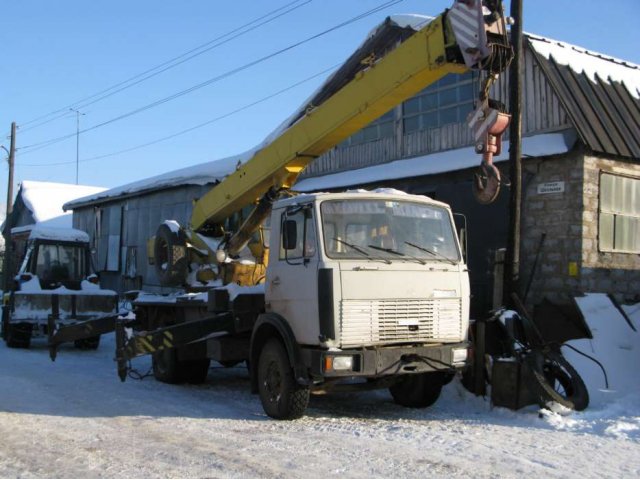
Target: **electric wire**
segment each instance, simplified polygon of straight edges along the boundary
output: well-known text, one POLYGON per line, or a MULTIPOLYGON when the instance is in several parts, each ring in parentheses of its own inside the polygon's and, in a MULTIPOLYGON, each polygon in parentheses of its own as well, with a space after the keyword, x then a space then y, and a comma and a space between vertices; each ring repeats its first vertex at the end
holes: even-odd
POLYGON ((247 23, 194 48, 180 55, 151 68, 87 97, 37 118, 21 124, 21 130, 24 132, 67 116, 70 108, 74 107, 81 109, 110 97, 180 65, 188 61, 225 44, 260 27, 286 15, 311 2, 313 0, 307 0, 302 3, 298 3, 302 0, 295 0, 247 23), (41 120, 41 122, 27 128, 23 128, 41 120), (43 120, 53 115, 57 115, 47 120, 43 120))
MULTIPOLYGON (((166 141, 204 127, 232 116, 272 99, 305 83, 336 69, 341 64, 336 64, 324 70, 259 99, 255 101, 201 123, 172 134, 131 147, 113 152, 79 160, 80 163, 98 160, 124 154, 166 141)), ((35 167, 56 166, 74 164, 77 161, 66 161, 62 162, 41 164, 26 164, 20 163, 20 167, 35 167)))
POLYGON ((76 132, 29 145, 20 149, 21 150, 29 149, 21 155, 28 154, 67 139, 72 138, 79 134, 89 132, 140 113, 181 97, 188 94, 246 70, 298 47, 337 30, 369 16, 393 5, 400 3, 405 0, 390 0, 374 8, 364 12, 350 19, 314 35, 295 43, 231 70, 181 91, 98 124, 92 126, 76 132))

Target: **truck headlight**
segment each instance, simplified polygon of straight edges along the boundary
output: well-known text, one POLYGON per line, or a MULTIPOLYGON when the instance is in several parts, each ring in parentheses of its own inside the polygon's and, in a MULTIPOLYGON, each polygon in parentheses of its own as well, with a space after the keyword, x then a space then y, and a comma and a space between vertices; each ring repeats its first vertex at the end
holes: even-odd
POLYGON ((325 357, 325 371, 348 371, 353 370, 353 356, 337 356, 329 355, 325 357))
POLYGON ((466 349, 453 349, 452 352, 452 363, 454 364, 459 363, 463 363, 467 360, 468 354, 468 350, 466 349))

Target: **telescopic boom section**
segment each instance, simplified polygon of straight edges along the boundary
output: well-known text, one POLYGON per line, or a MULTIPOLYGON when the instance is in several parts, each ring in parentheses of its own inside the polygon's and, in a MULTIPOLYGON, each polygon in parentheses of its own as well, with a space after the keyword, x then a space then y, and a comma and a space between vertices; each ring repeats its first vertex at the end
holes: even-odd
MULTIPOLYGON (((253 204, 266 195, 274 198, 279 191, 290 188, 307 164, 397 105, 413 96, 449 73, 463 73, 472 68, 487 68, 492 50, 486 34, 492 28, 485 23, 480 0, 457 1, 451 10, 434 19, 427 26, 413 34, 393 50, 361 71, 348 83, 320 105, 309 108, 305 114, 272 142, 256 153, 252 158, 195 203, 190 224, 192 231, 198 231, 207 224, 221 224, 236 211, 253 204), (467 22, 465 35, 475 30, 481 43, 471 47, 460 40, 453 13, 459 16, 459 11, 468 15, 467 22), (469 28, 469 21, 477 23, 469 28)), ((255 218, 241 227, 247 239, 258 223, 255 218)), ((504 24, 501 16, 498 21, 504 24)))

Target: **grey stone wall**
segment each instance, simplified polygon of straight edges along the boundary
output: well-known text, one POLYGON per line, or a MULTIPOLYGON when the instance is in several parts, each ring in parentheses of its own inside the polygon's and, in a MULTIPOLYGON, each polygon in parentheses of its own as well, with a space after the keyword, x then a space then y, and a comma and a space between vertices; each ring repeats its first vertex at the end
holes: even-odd
POLYGON ((582 246, 582 226, 583 154, 579 149, 562 156, 528 159, 523 162, 523 191, 521 251, 521 284, 524 289, 533 274, 533 279, 527 305, 537 304, 544 296, 557 303, 567 303, 570 295, 579 293, 580 285, 578 272, 580 267, 582 246), (533 271, 536 253, 540 252, 536 269, 533 271), (541 248, 540 244, 543 234, 547 234, 541 248), (553 192, 553 187, 564 191, 553 192))
POLYGON ((598 292, 613 293, 621 301, 628 299, 640 298, 640 255, 636 254, 604 252, 599 250, 598 237, 598 216, 600 176, 602 172, 625 175, 640 178, 640 160, 632 161, 623 161, 587 154, 584 158, 584 179, 582 225, 583 246, 582 251, 582 263, 580 273, 580 286, 583 292, 598 292))
POLYGON ((523 289, 529 281, 542 234, 547 233, 541 249, 527 304, 534 305, 546 297, 557 303, 566 304, 572 296, 590 292, 613 293, 620 301, 640 297, 640 255, 620 253, 602 252, 598 250, 598 224, 599 184, 601 171, 640 177, 640 162, 598 157, 579 148, 564 156, 525 160, 523 170, 524 174, 521 251, 521 285, 523 289), (546 184, 553 183, 558 186, 557 182, 564 182, 564 191, 556 193, 541 193, 538 189, 546 184))

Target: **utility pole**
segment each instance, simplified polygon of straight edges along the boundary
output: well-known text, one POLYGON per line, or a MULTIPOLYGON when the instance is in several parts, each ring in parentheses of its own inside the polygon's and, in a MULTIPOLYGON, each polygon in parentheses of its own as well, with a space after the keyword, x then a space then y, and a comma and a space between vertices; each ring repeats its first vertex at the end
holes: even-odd
POLYGON ((86 115, 75 108, 68 109, 76 113, 76 181, 76 185, 78 185, 79 177, 79 145, 80 123, 80 115, 86 115))
POLYGON ((503 300, 506 305, 512 305, 511 294, 517 292, 519 280, 520 253, 521 213, 522 184, 521 175, 522 171, 521 156, 522 114, 523 64, 523 0, 511 0, 511 8, 510 15, 515 22, 511 28, 511 43, 515 51, 514 61, 510 64, 509 77, 509 104, 512 117, 510 127, 509 147, 510 179, 511 183, 510 198, 509 233, 505 259, 503 300))
POLYGON ((9 289, 11 280, 10 278, 12 269, 11 260, 12 256, 10 224, 10 216, 13 210, 13 185, 14 171, 15 153, 16 131, 16 123, 12 122, 11 127, 10 148, 8 152, 8 164, 9 168, 8 175, 8 181, 5 224, 4 234, 5 242, 5 246, 3 272, 3 285, 5 291, 9 289))

